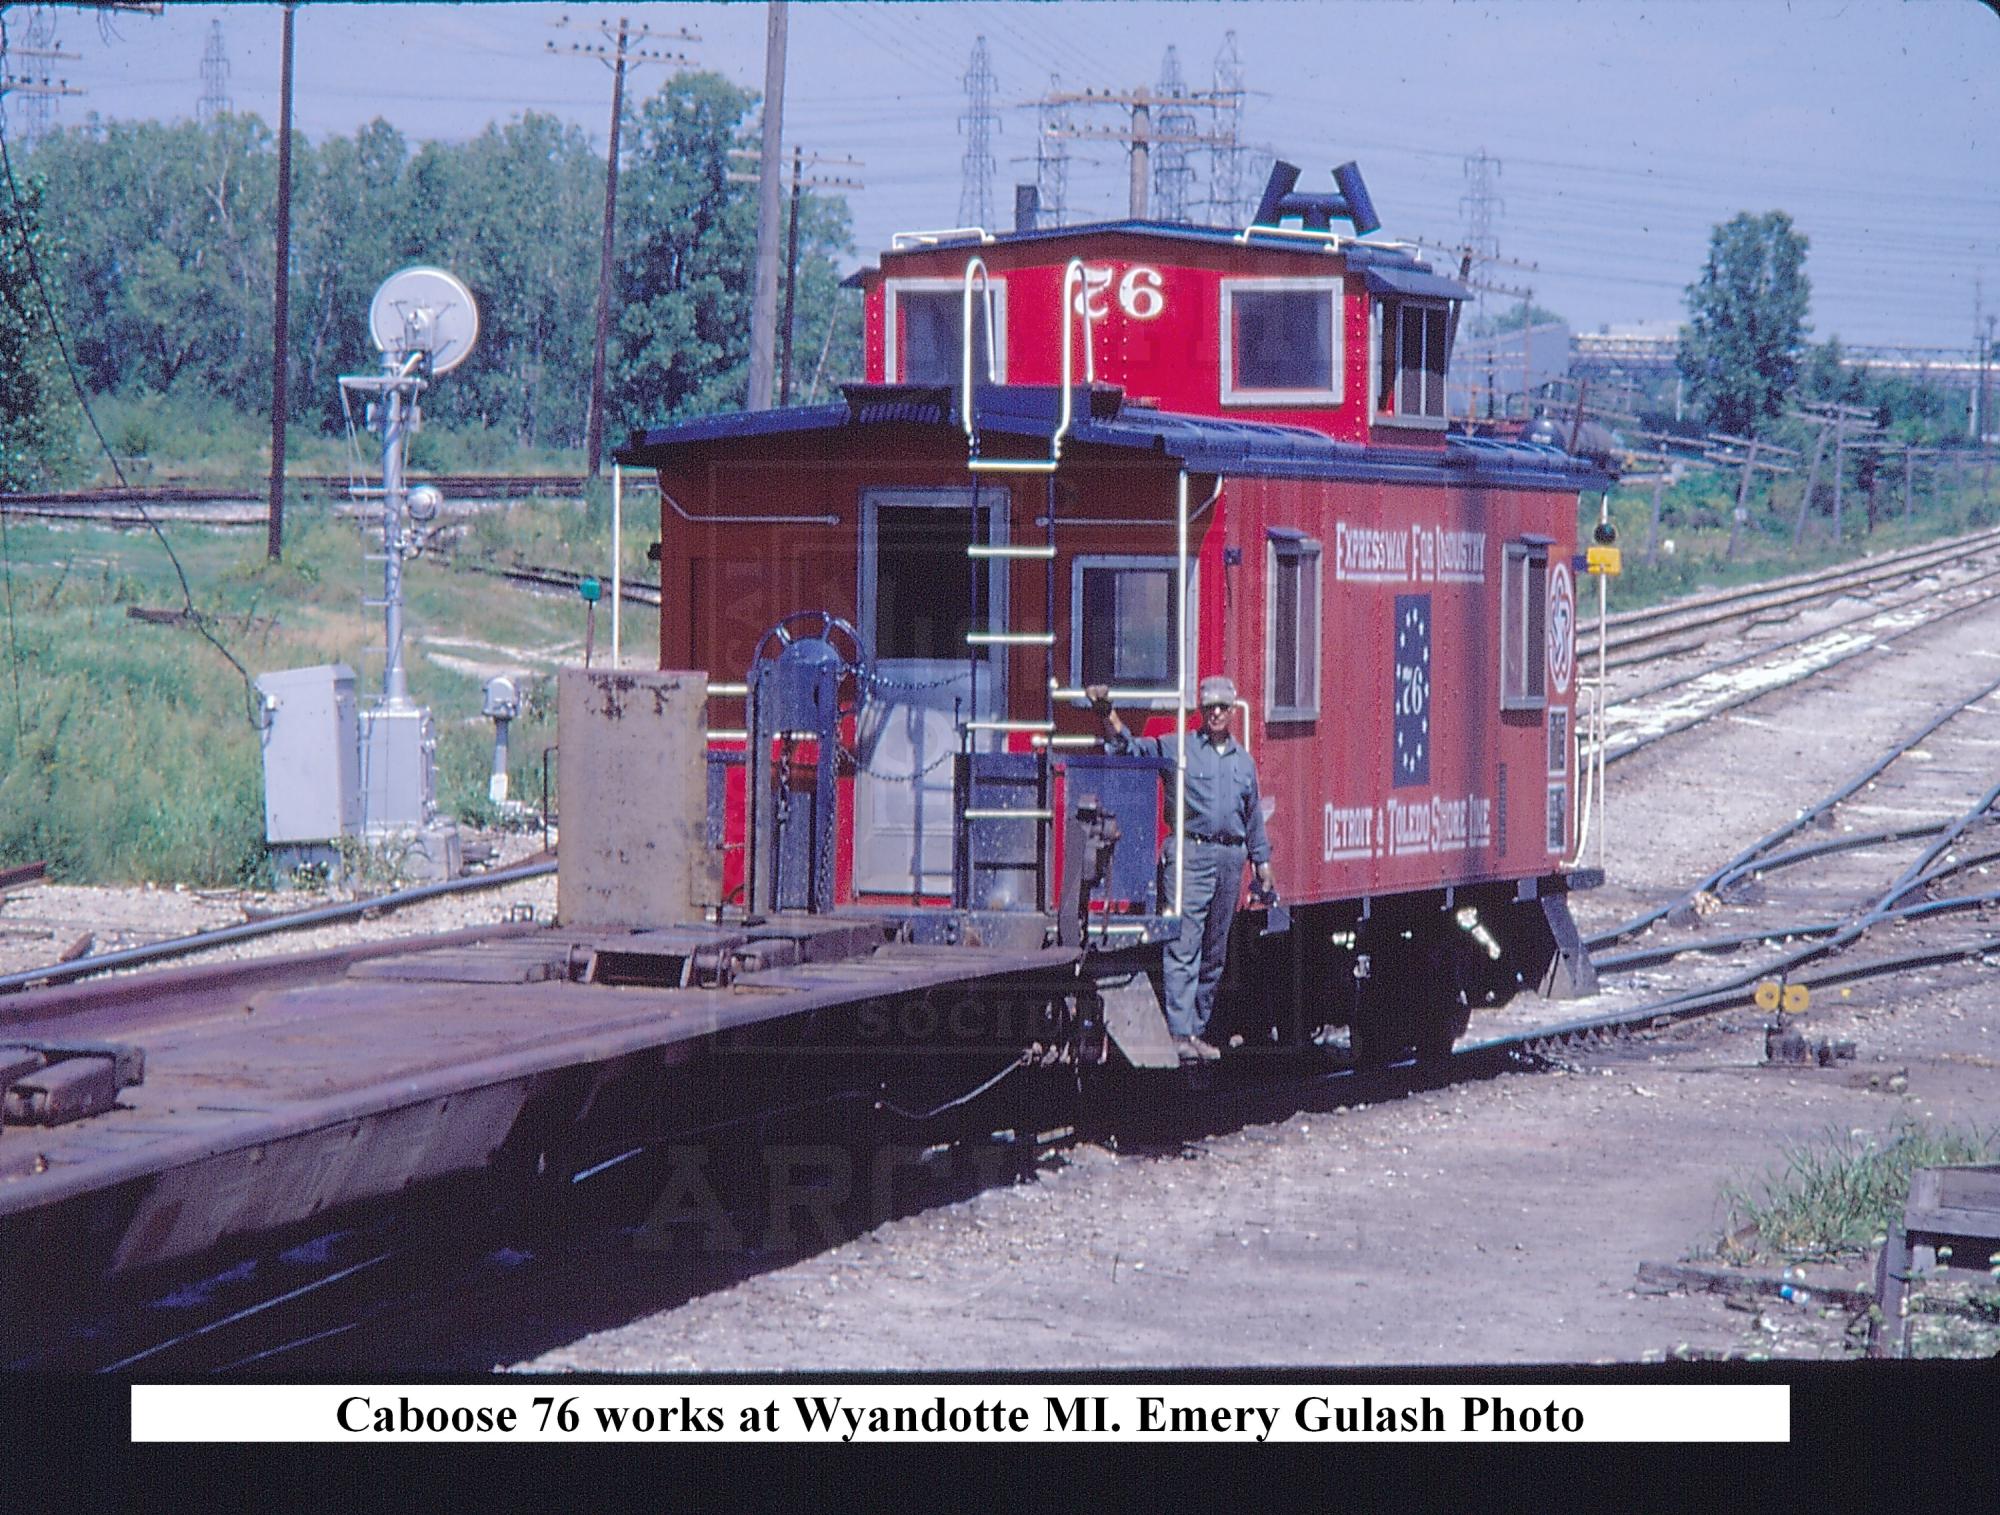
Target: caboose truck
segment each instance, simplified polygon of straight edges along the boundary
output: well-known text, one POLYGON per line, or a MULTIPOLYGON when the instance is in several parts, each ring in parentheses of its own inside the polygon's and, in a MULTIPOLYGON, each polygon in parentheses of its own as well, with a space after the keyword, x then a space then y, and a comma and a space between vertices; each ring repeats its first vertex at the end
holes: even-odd
MULTIPOLYGON (((563 671, 559 921, 22 992, 0 1003, 0 1345, 68 1294, 235 1243, 279 1241, 369 1202, 493 1183, 481 1200, 567 1183, 715 1132, 726 1160, 753 1162, 750 1124, 806 1107, 929 1120, 1032 1062, 1063 1076, 1015 1083, 1033 1101, 1062 1099, 1091 1065, 1178 1066, 1154 983, 1184 882, 1158 859, 1180 815, 1190 698, 1198 674, 1227 670, 1239 687, 1292 928, 1246 909, 1211 1036, 1318 1060, 1344 1022, 1358 1063, 1446 1052, 1476 1006, 1592 983, 1565 898, 1578 885, 1574 569, 1578 492, 1606 486, 1600 470, 1551 446, 1468 437, 1447 429, 1445 363, 1464 290, 1400 247, 1333 233, 1335 217, 1376 229, 1359 173, 1343 165, 1338 194, 1297 195, 1282 164, 1246 232, 1147 223, 908 236, 864 274, 867 376, 837 404, 711 418, 635 434, 618 462, 657 470, 662 491, 661 671, 563 671), (1133 724, 1178 736, 1166 760, 1102 755, 1082 689, 1102 682, 1133 724)), ((1061 1124, 1028 1102, 982 1127, 1061 1124)))
POLYGON ((1292 929, 1272 932, 1262 910, 1243 911, 1214 1030, 1249 1047, 1307 1047, 1344 1022, 1357 1062, 1446 1053, 1477 1006, 1503 1003, 1525 984, 1553 993, 1594 987, 1564 896, 1599 875, 1564 866, 1576 839, 1574 584, 1578 492, 1606 487, 1601 470, 1554 447, 1476 438, 1448 430, 1445 368, 1465 290, 1400 247, 1333 233, 1335 217, 1368 235, 1378 224, 1355 165, 1335 170, 1338 194, 1294 194, 1298 170, 1280 163, 1246 232, 1153 223, 908 234, 863 274, 867 377, 832 405, 714 417, 633 434, 618 463, 657 470, 661 492, 662 668, 749 669, 747 681, 709 686, 722 719, 709 740, 710 814, 725 914, 889 917, 910 940, 1085 948, 1071 1054, 1094 1061, 1096 1026, 1133 1066, 1175 1065, 1157 995, 1158 944, 1178 929, 1180 869, 1155 866, 1178 809, 1195 678, 1224 670, 1236 678, 1292 929), (1082 688, 1100 683, 1151 732, 1182 733, 1171 761, 1098 755, 1082 688))

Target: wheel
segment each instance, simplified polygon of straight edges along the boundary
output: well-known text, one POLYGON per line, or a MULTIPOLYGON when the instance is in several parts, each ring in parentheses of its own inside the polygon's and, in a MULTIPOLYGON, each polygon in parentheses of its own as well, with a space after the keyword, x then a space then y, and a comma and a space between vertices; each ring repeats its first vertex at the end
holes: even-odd
POLYGON ((1461 983, 1456 956, 1443 944, 1435 944, 1418 955, 1418 969, 1409 986, 1414 1008, 1414 1039, 1417 1061, 1430 1065, 1449 1059, 1456 1039, 1468 1028, 1471 1016, 1470 998, 1461 983))

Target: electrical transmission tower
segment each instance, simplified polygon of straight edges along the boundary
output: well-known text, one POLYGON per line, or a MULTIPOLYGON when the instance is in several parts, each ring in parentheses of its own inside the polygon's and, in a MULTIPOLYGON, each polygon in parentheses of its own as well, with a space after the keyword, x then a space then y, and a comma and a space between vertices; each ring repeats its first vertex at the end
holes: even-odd
MULTIPOLYGON (((1044 100, 1037 105, 1036 182, 1040 217, 1046 225, 1059 226, 1066 224, 1069 162, 1066 134, 1074 124, 1066 107, 1044 100)), ((1051 73, 1049 86, 1051 97, 1060 89, 1060 75, 1051 73)))
POLYGON ((201 65, 202 92, 197 105, 196 120, 205 124, 231 111, 233 107, 228 88, 230 65, 226 54, 222 21, 218 19, 212 22, 201 65))
POLYGON ((985 37, 979 35, 963 80, 968 106, 958 123, 967 140, 962 162, 963 173, 959 225, 989 228, 995 224, 993 188, 995 169, 991 138, 1001 127, 995 102, 997 86, 985 37))
POLYGON ((1246 225, 1255 209, 1252 188, 1247 182, 1247 151, 1242 145, 1244 74, 1233 30, 1227 33, 1213 63, 1211 94, 1220 102, 1209 106, 1210 132, 1217 140, 1209 148, 1209 210, 1212 224, 1246 225))
MULTIPOLYGON (((1467 187, 1459 202, 1464 224, 1464 248, 1470 260, 1466 272, 1469 277, 1479 274, 1483 266, 1495 265, 1499 259, 1499 244, 1493 221, 1504 209, 1504 202, 1494 187, 1502 169, 1501 161, 1488 155, 1483 148, 1462 160, 1467 187)), ((1478 294, 1481 313, 1485 310, 1485 289, 1478 294)))
POLYGON ((1196 121, 1192 110, 1185 105, 1187 94, 1176 46, 1169 44, 1164 53, 1158 90, 1163 102, 1156 122, 1159 133, 1159 151, 1152 163, 1156 218, 1173 223, 1190 220, 1189 205, 1193 173, 1187 141, 1196 135, 1196 121))

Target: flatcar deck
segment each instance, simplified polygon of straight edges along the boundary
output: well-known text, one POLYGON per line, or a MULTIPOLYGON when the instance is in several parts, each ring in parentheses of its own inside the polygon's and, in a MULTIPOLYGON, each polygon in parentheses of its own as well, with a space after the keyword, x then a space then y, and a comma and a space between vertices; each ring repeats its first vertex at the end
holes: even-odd
POLYGON ((93 1002, 82 986, 25 995, 0 1010, 0 1043, 59 1045, 107 1042, 144 1049, 144 1076, 103 1113, 55 1126, 9 1125, 0 1137, 0 1234, 43 1255, 80 1246, 104 1276, 192 1255, 224 1239, 263 1231, 488 1164, 547 1080, 577 1074, 579 1091, 624 1058, 654 1056, 660 1067, 694 1056, 699 1038, 828 1008, 1069 967, 1078 949, 1005 950, 898 943, 885 923, 843 917, 753 929, 705 926, 625 933, 536 928, 413 940, 333 965, 318 981, 268 988, 274 968, 246 972, 239 983, 187 969, 162 975, 156 996, 136 977, 101 986, 111 1003, 93 1002))

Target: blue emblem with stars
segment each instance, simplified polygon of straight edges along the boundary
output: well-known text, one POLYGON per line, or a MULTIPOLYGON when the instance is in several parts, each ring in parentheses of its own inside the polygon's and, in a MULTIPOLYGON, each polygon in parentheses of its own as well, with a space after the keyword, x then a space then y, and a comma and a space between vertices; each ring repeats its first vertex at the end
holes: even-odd
POLYGON ((1431 676, 1431 595, 1421 594, 1395 597, 1393 765, 1393 787, 1404 787, 1429 784, 1431 676))

